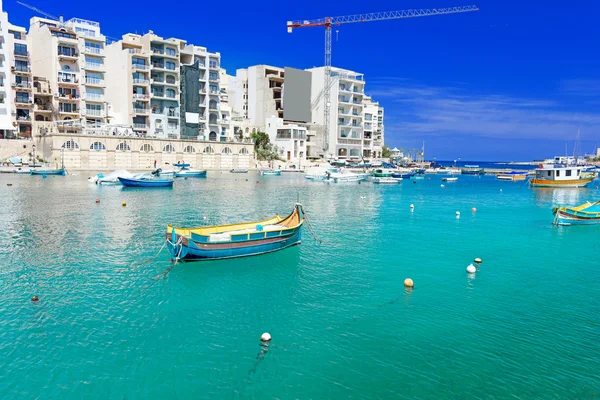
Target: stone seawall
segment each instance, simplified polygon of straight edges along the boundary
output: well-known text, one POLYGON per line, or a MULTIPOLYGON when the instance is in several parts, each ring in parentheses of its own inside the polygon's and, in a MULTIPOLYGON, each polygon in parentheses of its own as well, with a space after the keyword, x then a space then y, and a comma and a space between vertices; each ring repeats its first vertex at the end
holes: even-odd
POLYGON ((19 157, 23 159, 23 161, 30 161, 30 154, 32 154, 34 141, 32 140, 6 139, 2 139, 0 142, 0 161, 3 162, 12 157, 19 157))
POLYGON ((190 164, 192 168, 211 169, 254 168, 256 164, 254 158, 254 149, 251 143, 148 139, 111 136, 75 135, 63 134, 52 134, 35 138, 38 153, 44 160, 54 164, 59 165, 64 158, 65 168, 91 170, 101 170, 130 169, 135 170, 152 169, 156 159, 156 166, 164 169, 179 161, 184 161, 190 164))

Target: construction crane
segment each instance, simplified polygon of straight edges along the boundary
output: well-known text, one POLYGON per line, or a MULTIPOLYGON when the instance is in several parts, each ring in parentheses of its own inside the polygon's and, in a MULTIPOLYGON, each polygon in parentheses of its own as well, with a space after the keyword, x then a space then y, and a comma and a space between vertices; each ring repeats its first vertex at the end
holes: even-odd
POLYGON ((58 21, 62 24, 63 23, 63 19, 62 15, 59 17, 54 16, 54 15, 47 13, 35 7, 23 2, 19 1, 16 2, 16 3, 32 10, 48 18, 53 20, 58 21))
POLYGON ((474 5, 462 6, 446 8, 426 9, 413 9, 396 11, 349 15, 350 16, 327 17, 311 20, 287 21, 287 33, 292 33, 293 29, 313 27, 325 27, 325 42, 324 73, 325 77, 323 94, 324 100, 324 151, 326 156, 329 149, 329 129, 331 98, 330 100, 331 85, 332 28, 343 24, 367 22, 411 18, 450 14, 478 11, 479 9, 474 5))

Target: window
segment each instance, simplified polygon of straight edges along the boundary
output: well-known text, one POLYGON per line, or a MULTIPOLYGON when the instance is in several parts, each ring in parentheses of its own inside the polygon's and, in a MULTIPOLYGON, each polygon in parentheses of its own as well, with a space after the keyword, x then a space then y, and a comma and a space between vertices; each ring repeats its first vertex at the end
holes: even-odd
POLYGON ((166 65, 166 69, 171 70, 175 70, 175 63, 171 61, 168 61, 164 64, 166 65))
POLYGON ((26 61, 19 60, 15 60, 15 70, 21 72, 28 72, 29 70, 28 62, 26 61))
POLYGON ((170 88, 166 90, 166 97, 171 98, 175 98, 175 90, 170 88))
POLYGON ((175 121, 168 121, 168 129, 174 130, 178 129, 178 123, 175 121))
POLYGON ((193 146, 189 145, 190 146, 186 146, 183 151, 185 153, 195 153, 195 148, 193 146))
POLYGON ((58 49, 58 55, 62 55, 72 57, 76 56, 76 52, 74 48, 69 47, 65 46, 60 46, 59 44, 58 49))
POLYGON ((79 145, 75 142, 73 140, 69 140, 69 141, 63 143, 61 147, 61 148, 69 150, 79 149, 79 145))
POLYGON ((232 154, 232 150, 228 147, 224 147, 226 148, 223 148, 222 153, 223 154, 232 154))
POLYGON ((166 50, 166 54, 170 56, 175 56, 176 54, 176 53, 175 49, 167 47, 166 50))
POLYGON ((566 170, 566 176, 571 176, 572 175, 572 171, 570 170, 566 170))
POLYGON ((20 92, 16 92, 16 98, 15 102, 18 103, 29 103, 29 94, 27 93, 20 92))
POLYGON ((239 151, 239 155, 240 154, 246 155, 250 153, 249 152, 248 149, 244 147, 245 148, 243 148, 239 151))
POLYGON ((166 144, 168 145, 164 146, 163 151, 164 152, 170 153, 175 152, 175 148, 170 144, 166 144))
POLYGON ((140 65, 144 66, 146 64, 144 59, 133 57, 132 58, 132 64, 135 65, 140 65))
POLYGON ((127 144, 123 142, 121 143, 119 143, 116 149, 116 151, 130 151, 130 146, 127 144))
POLYGON ((14 39, 21 40, 23 39, 22 36, 21 32, 20 32, 9 30, 9 34, 12 34, 14 38, 14 39))
POLYGON ((146 153, 150 152, 154 152, 154 151, 153 147, 149 144, 145 144, 141 147, 140 151, 142 152, 146 152, 146 153))
MULTIPOLYGON (((208 146, 204 148, 203 153, 210 154, 214 153, 214 149, 210 146, 208 146)), ((213 133, 212 131, 211 133, 213 133)))
POLYGON ((17 56, 27 56, 27 45, 25 44, 14 43, 14 54, 17 56))
POLYGON ((100 142, 95 142, 90 146, 90 150, 98 151, 102 150, 106 150, 106 148, 104 144, 100 142))
POLYGON ((556 172, 556 177, 559 177, 560 176, 560 172, 558 169, 556 172))
POLYGON ((209 85, 209 88, 210 92, 214 94, 218 92, 218 86, 216 85, 211 85, 213 84, 209 85))

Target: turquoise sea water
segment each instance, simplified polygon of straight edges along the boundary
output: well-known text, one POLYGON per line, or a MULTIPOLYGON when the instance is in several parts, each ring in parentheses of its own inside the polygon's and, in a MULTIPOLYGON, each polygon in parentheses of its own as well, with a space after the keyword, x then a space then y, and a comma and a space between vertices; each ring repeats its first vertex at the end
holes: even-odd
POLYGON ((521 182, 497 182, 494 177, 462 177, 442 188, 439 177, 394 185, 310 183, 299 175, 269 176, 210 173, 207 179, 177 181, 174 189, 143 190, 89 185, 83 175, 62 177, 0 175, 0 285, 0 395, 2 399, 157 398, 269 398, 450 399, 454 398, 517 399, 600 399, 600 226, 552 227, 551 206, 600 199, 600 190, 533 190, 521 182), (290 212, 299 195, 323 244, 316 243, 305 228, 303 245, 263 256, 215 262, 183 263, 161 276, 172 265, 165 249, 153 263, 144 263, 162 248, 166 223, 190 225, 215 224, 252 220, 290 212), (464 269, 476 256, 484 259, 479 271, 471 278, 464 269), (274 337, 266 352, 260 345, 259 336, 267 330, 274 337), (407 276, 415 281, 415 290, 405 291, 402 283, 407 276), (34 294, 41 298, 37 305, 29 300, 34 294))

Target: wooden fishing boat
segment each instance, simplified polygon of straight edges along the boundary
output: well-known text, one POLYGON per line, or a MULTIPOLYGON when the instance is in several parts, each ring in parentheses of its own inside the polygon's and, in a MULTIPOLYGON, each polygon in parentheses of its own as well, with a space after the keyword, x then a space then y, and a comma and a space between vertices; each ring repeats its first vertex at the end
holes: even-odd
POLYGON ((372 176, 377 177, 392 177, 392 173, 395 171, 392 169, 383 168, 379 168, 372 171, 372 176))
POLYGON ((581 225, 600 224, 600 200, 594 203, 588 202, 584 204, 576 207, 556 207, 553 209, 555 217, 554 224, 559 225, 581 225))
POLYGON ((163 187, 172 187, 174 181, 171 179, 136 179, 119 177, 118 179, 124 187, 146 187, 150 188, 163 187))
POLYGON ((537 169, 535 171, 535 178, 529 180, 531 187, 571 188, 579 188, 587 186, 594 178, 582 178, 581 173, 583 168, 579 166, 568 166, 560 164, 539 164, 537 169))
POLYGON ((174 175, 176 177, 206 177, 207 175, 207 171, 205 170, 201 170, 189 169, 185 168, 175 172, 174 175))
POLYGON ((497 175, 497 179, 499 180, 510 181, 522 181, 527 179, 527 172, 520 172, 513 171, 509 172, 503 173, 497 175))
POLYGON ((267 220, 229 225, 192 228, 179 228, 168 224, 166 234, 167 246, 173 259, 189 261, 200 260, 213 260, 258 255, 283 249, 301 243, 301 230, 304 220, 304 212, 301 204, 296 204, 294 209, 290 215, 286 217, 276 216, 267 220))
POLYGON ((247 169, 232 169, 231 168, 230 173, 248 173, 249 170, 247 169))
POLYGON ((484 169, 479 167, 478 165, 465 165, 465 167, 460 170, 460 173, 466 175, 483 175, 484 173, 484 169))
POLYGON ((266 171, 261 171, 261 175, 268 176, 270 175, 275 176, 279 176, 281 175, 281 171, 279 170, 264 170, 266 171))
POLYGON ((66 175, 66 171, 63 167, 59 169, 33 169, 28 172, 32 175, 57 175, 64 176, 66 175))
POLYGON ((454 182, 458 180, 458 177, 445 177, 441 179, 443 180, 441 181, 448 182, 454 182))

